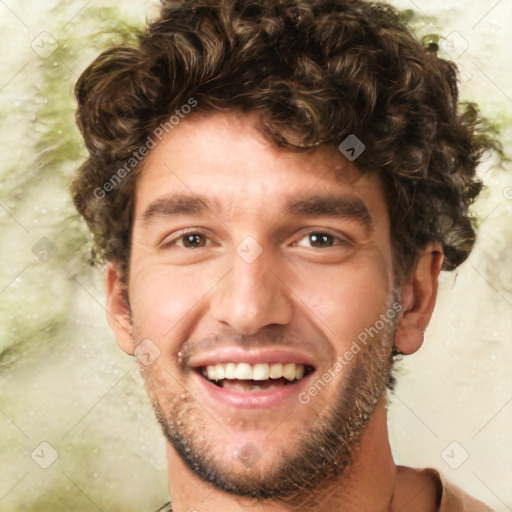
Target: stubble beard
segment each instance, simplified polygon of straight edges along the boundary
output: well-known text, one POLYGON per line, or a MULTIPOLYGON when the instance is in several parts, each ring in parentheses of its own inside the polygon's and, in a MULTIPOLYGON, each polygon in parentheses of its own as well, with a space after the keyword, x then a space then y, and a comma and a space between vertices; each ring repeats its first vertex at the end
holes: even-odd
MULTIPOLYGON (((361 349, 350 363, 345 364, 343 378, 335 397, 328 403, 319 396, 311 399, 310 405, 322 402, 322 408, 311 411, 299 437, 288 446, 266 467, 258 467, 258 462, 248 471, 233 471, 208 434, 208 421, 215 421, 187 391, 161 391, 162 387, 169 387, 168 379, 162 373, 158 374, 140 364, 141 374, 154 411, 165 437, 193 473, 216 488, 232 495, 249 498, 257 502, 264 500, 286 503, 294 503, 294 507, 313 506, 315 498, 328 482, 335 481, 339 484, 350 471, 361 436, 376 405, 385 392, 388 378, 393 368, 392 348, 396 329, 396 319, 392 320, 381 331, 365 344, 359 344, 361 349), (165 411, 161 405, 162 401, 167 406, 165 411)), ((322 377, 318 375, 311 380, 313 385, 322 377)), ((333 380, 319 394, 326 393, 333 380)), ((306 407, 298 402, 296 407, 306 407)))

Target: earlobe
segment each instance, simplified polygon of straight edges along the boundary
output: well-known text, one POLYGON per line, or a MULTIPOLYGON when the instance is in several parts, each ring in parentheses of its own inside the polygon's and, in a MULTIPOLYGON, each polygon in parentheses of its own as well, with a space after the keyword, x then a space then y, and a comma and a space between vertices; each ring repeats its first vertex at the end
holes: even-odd
POLYGON ((131 318, 129 306, 126 294, 126 286, 123 281, 117 265, 112 262, 108 262, 106 266, 105 273, 106 305, 107 319, 109 324, 115 335, 118 344, 128 355, 133 355, 134 351, 134 345, 131 318))
POLYGON ((442 247, 439 243, 432 242, 419 252, 419 257, 415 267, 402 287, 402 298, 403 312, 396 331, 395 345, 402 354, 412 354, 420 348, 424 339, 424 334, 433 312, 437 295, 438 285, 438 279, 444 257, 442 247))

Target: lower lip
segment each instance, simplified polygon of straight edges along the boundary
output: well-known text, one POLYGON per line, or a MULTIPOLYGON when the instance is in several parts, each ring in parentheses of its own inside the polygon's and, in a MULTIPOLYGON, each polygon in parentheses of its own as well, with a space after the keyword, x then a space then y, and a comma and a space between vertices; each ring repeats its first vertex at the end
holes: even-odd
POLYGON ((274 389, 262 391, 251 391, 245 392, 228 389, 217 386, 200 375, 194 372, 195 378, 199 380, 199 385, 205 389, 208 395, 217 401, 231 407, 248 409, 269 408, 281 406, 293 398, 298 401, 298 395, 307 385, 310 378, 315 372, 307 375, 294 384, 283 385, 274 389))

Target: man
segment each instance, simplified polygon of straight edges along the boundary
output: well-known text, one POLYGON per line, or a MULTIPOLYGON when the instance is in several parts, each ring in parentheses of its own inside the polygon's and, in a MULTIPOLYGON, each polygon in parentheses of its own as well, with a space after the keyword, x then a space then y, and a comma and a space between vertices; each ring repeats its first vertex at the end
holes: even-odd
POLYGON ((473 106, 459 106, 455 65, 437 57, 434 47, 424 48, 403 24, 399 13, 389 6, 357 0, 209 0, 185 3, 179 10, 165 4, 161 17, 151 24, 136 46, 114 47, 97 58, 77 83, 78 123, 90 154, 71 186, 75 203, 94 234, 99 258, 106 261, 107 316, 121 349, 138 357, 145 385, 166 439, 172 511, 256 511, 483 511, 491 509, 446 481, 436 470, 396 466, 391 453, 386 424, 386 389, 394 386, 393 366, 397 355, 418 351, 435 304, 439 272, 456 268, 471 253, 475 230, 466 210, 482 188, 474 172, 486 145, 476 131, 480 119, 473 106))

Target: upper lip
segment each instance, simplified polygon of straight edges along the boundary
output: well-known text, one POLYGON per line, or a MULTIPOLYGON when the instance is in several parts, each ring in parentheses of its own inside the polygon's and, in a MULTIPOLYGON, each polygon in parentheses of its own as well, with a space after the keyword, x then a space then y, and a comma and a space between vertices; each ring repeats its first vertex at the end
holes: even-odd
POLYGON ((202 353, 191 358, 190 363, 191 367, 196 368, 218 364, 232 363, 247 363, 253 365, 260 363, 292 363, 315 367, 313 360, 309 355, 302 352, 298 349, 284 348, 244 349, 237 347, 226 347, 202 353))

